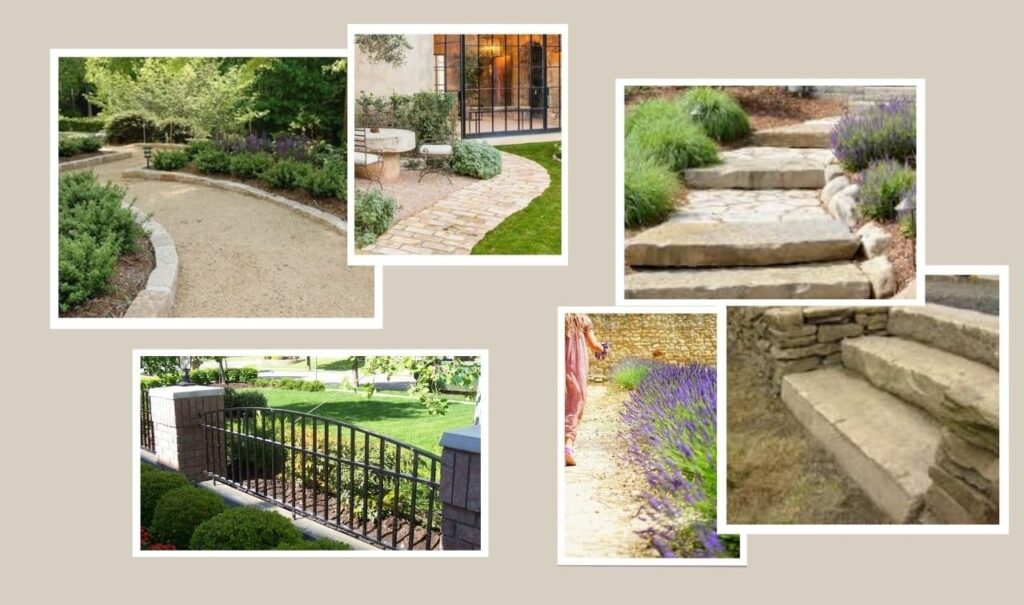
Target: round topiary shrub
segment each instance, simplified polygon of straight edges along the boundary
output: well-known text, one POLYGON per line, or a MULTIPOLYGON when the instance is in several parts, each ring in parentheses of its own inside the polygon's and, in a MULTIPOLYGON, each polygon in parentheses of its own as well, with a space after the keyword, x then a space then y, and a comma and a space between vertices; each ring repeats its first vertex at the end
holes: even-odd
POLYGON ((898 162, 891 160, 873 161, 859 177, 859 214, 865 218, 888 221, 893 220, 897 217, 896 205, 916 186, 916 174, 914 170, 898 162))
POLYGON ((336 551, 351 550, 350 546, 342 542, 324 538, 314 540, 303 540, 296 542, 285 542, 278 545, 274 550, 305 550, 318 551, 327 550, 336 551))
POLYGON ((199 488, 189 486, 169 491, 160 499, 154 511, 151 524, 147 527, 154 542, 174 544, 178 550, 188 548, 193 534, 197 526, 227 509, 220 497, 213 493, 199 488))
POLYGON ((185 167, 189 161, 187 153, 183 150, 157 150, 153 157, 153 169, 168 171, 179 170, 185 167))
POLYGON ((142 473, 140 480, 140 515, 142 527, 148 527, 151 523, 155 509, 160 499, 167 493, 173 490, 191 486, 183 474, 159 470, 142 473))
POLYGON ((395 200, 380 190, 356 190, 354 211, 356 242, 360 247, 370 245, 391 226, 394 219, 396 204, 395 200))
POLYGON ((730 142, 745 138, 750 134, 750 126, 747 116, 737 101, 724 91, 706 87, 699 87, 688 90, 680 99, 681 108, 693 121, 700 125, 706 134, 713 139, 720 142, 730 142))
POLYGON ((450 163, 450 169, 455 173, 480 179, 489 179, 501 173, 502 164, 501 155, 495 148, 485 143, 466 141, 455 141, 453 148, 453 153, 450 163))
POLYGON ((674 208, 674 201, 681 188, 678 175, 665 164, 636 152, 630 153, 628 149, 624 179, 625 199, 625 227, 634 228, 661 223, 667 218, 674 208))
POLYGON ((271 550, 284 543, 292 543, 302 540, 302 534, 288 519, 274 512, 252 508, 241 507, 228 510, 200 524, 193 534, 189 547, 193 550, 271 550))
POLYGON ((266 396, 260 391, 248 389, 246 390, 240 390, 225 388, 224 403, 225 408, 240 408, 244 407, 261 408, 267 408, 268 404, 266 396))
POLYGON ((298 188, 307 179, 309 174, 313 169, 311 165, 294 159, 286 158, 279 159, 263 173, 263 177, 268 183, 274 187, 285 189, 298 188))
POLYGON ((150 142, 160 138, 156 122, 145 115, 137 112, 123 112, 108 118, 105 129, 107 141, 112 144, 124 144, 140 142, 150 142))
POLYGON ((193 158, 193 162, 197 170, 203 173, 212 174, 220 174, 229 172, 231 164, 231 157, 227 152, 214 148, 206 148, 197 152, 193 158))
POLYGON ((700 126, 688 119, 660 118, 641 121, 634 125, 626 140, 626 145, 633 148, 635 153, 642 153, 680 173, 687 169, 712 164, 718 161, 717 149, 714 143, 704 132, 700 126))
POLYGON ((862 112, 844 116, 831 132, 831 145, 834 155, 848 171, 863 171, 872 161, 888 159, 914 166, 916 157, 916 103, 909 99, 900 99, 877 105, 862 112))
POLYGON ((274 160, 272 155, 266 152, 261 151, 259 152, 242 152, 231 155, 229 163, 229 170, 232 175, 240 178, 249 179, 261 177, 273 164, 274 160))

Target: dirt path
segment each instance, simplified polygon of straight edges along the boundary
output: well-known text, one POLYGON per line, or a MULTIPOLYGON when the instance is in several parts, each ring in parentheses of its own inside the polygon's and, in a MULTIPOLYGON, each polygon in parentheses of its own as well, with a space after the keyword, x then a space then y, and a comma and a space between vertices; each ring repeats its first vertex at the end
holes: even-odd
POLYGON ((657 553, 635 532, 646 528, 639 518, 643 480, 639 472, 624 459, 626 445, 620 435, 621 425, 619 414, 625 394, 602 385, 589 385, 588 401, 584 417, 579 426, 576 449, 577 466, 565 468, 565 554, 570 557, 593 557, 626 558, 656 557, 657 553))
POLYGON ((135 198, 137 207, 149 213, 168 231, 174 240, 179 258, 179 274, 175 304, 172 313, 175 317, 371 317, 373 313, 374 281, 372 267, 348 267, 344 234, 277 204, 229 191, 182 183, 120 179, 123 170, 143 166, 142 158, 137 156, 132 159, 94 166, 93 170, 101 179, 117 181, 128 188, 128 199, 135 198))

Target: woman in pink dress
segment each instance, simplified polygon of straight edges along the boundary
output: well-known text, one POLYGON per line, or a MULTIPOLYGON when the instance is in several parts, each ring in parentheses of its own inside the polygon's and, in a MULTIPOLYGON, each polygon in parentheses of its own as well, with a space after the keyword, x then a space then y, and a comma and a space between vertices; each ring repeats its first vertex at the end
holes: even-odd
POLYGON ((565 318, 565 432, 565 465, 576 466, 574 448, 578 426, 582 418, 586 402, 586 395, 589 365, 589 352, 594 352, 596 359, 603 359, 607 353, 607 345, 600 344, 593 332, 593 325, 588 315, 569 313, 565 318))

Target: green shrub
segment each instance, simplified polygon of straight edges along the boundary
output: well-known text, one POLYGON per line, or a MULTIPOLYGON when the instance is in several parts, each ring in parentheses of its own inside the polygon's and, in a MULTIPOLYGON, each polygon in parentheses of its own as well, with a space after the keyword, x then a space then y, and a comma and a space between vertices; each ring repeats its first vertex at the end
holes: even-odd
POLYGON ((457 103, 457 97, 454 93, 422 92, 411 95, 394 94, 387 96, 378 96, 363 92, 357 99, 358 124, 365 127, 398 128, 412 130, 416 135, 417 143, 444 143, 455 139, 452 116, 457 103))
POLYGON ((152 388, 164 386, 164 382, 161 378, 157 377, 151 377, 147 376, 140 379, 140 387, 141 391, 147 391, 152 388))
POLYGON ((914 170, 898 162, 890 160, 873 161, 859 178, 859 214, 865 218, 890 221, 897 217, 896 206, 904 196, 916 184, 916 175, 914 170))
POLYGON ((620 364, 613 369, 612 374, 612 380, 623 389, 630 390, 634 390, 646 376, 651 369, 647 366, 633 361, 620 364))
POLYGON ((346 199, 346 165, 339 161, 330 161, 325 163, 323 167, 313 169, 306 175, 301 184, 302 188, 315 198, 320 199, 329 198, 346 199))
POLYGON ((751 133, 748 118, 738 102, 725 91, 704 87, 689 89, 680 100, 683 111, 694 121, 699 124, 708 136, 719 142, 729 142, 745 138, 751 133))
POLYGON ((197 527, 192 537, 189 549, 196 550, 271 550, 285 543, 294 543, 303 539, 300 531, 291 524, 289 520, 275 512, 243 507, 228 510, 204 522, 197 527))
POLYGON ((202 385, 206 385, 219 382, 220 378, 219 368, 198 368, 191 371, 189 376, 192 383, 202 385))
POLYGON ((84 137, 80 137, 79 145, 82 153, 93 153, 99 151, 103 145, 103 138, 96 136, 86 136, 84 137))
POLYGON ((625 117, 625 136, 629 135, 637 124, 666 120, 683 121, 690 120, 679 103, 663 99, 653 99, 639 104, 630 110, 625 117))
POLYGON ((84 137, 74 136, 61 136, 58 141, 58 155, 61 157, 71 157, 82 152, 81 149, 81 143, 84 139, 84 137))
POLYGON ((687 169, 716 163, 718 159, 717 149, 714 143, 697 124, 686 118, 676 119, 660 118, 646 120, 636 123, 631 130, 626 140, 627 147, 632 147, 635 154, 646 155, 680 173, 687 169))
POLYGON ((480 179, 489 179, 501 173, 502 164, 500 152, 488 144, 484 143, 468 141, 456 141, 453 146, 453 154, 449 164, 452 171, 456 173, 480 179))
POLYGON ((153 169, 170 171, 183 169, 187 164, 189 160, 188 155, 185 150, 157 150, 153 157, 153 169))
POLYGON ((251 407, 263 408, 268 407, 268 402, 266 396, 261 392, 254 390, 237 390, 229 388, 225 389, 224 404, 224 408, 251 407))
POLYGON ((209 174, 223 174, 229 172, 231 163, 231 157, 227 152, 217 149, 209 148, 197 152, 192 161, 198 171, 209 174))
POLYGON ((59 281, 58 290, 59 308, 61 312, 66 312, 78 305, 107 292, 110 288, 109 279, 113 273, 119 256, 116 244, 111 240, 98 241, 91 237, 85 236, 72 238, 59 236, 58 265, 59 281))
POLYGON ((308 381, 290 378, 283 378, 279 379, 254 379, 249 383, 259 388, 273 388, 289 390, 297 390, 311 392, 318 392, 326 390, 325 385, 320 381, 308 381))
POLYGON ((916 238, 916 228, 915 217, 912 215, 901 219, 899 224, 901 233, 906 237, 911 238, 916 238))
POLYGON ((212 492, 191 486, 171 490, 161 497, 154 510, 151 523, 147 527, 154 542, 174 544, 178 549, 187 549, 197 526, 224 511, 226 507, 221 498, 212 492))
POLYGON ((151 464, 141 463, 140 466, 140 470, 142 474, 150 472, 158 471, 159 469, 151 464))
POLYGON ((140 515, 142 527, 148 528, 152 521, 157 504, 164 495, 173 490, 191 486, 185 476, 177 473, 159 470, 143 473, 140 479, 140 515))
POLYGON ((190 161, 195 159, 201 152, 218 149, 216 145, 212 140, 206 139, 196 139, 198 140, 193 140, 188 143, 185 150, 190 161))
POLYGON ((238 382, 250 383, 258 378, 258 372, 257 368, 251 367, 244 367, 239 369, 239 378, 238 382))
POLYGON ((661 223, 670 215, 675 206, 675 200, 681 189, 678 175, 666 165, 627 148, 624 181, 624 191, 625 208, 624 219, 626 228, 634 228, 661 223))
POLYGON ((160 138, 156 122, 146 115, 136 112, 123 112, 108 118, 105 129, 107 141, 112 144, 123 144, 154 141, 160 138))
POLYGON ((84 132, 93 133, 102 131, 104 129, 105 121, 102 117, 68 117, 60 116, 58 122, 59 132, 84 132))
POLYGON ((274 159, 272 155, 266 152, 242 152, 230 155, 229 170, 231 174, 237 177, 245 179, 252 179, 261 177, 274 163, 274 159))
POLYGON ((172 118, 168 118, 157 122, 156 139, 168 143, 184 143, 190 139, 193 135, 193 129, 191 124, 185 121, 172 118))
POLYGON ((305 180, 313 169, 309 164, 296 160, 287 158, 277 160, 271 167, 264 172, 263 177, 268 183, 274 187, 285 189, 298 188, 305 180))
POLYGON ((374 189, 367 190, 357 190, 355 194, 355 206, 354 211, 356 242, 361 247, 371 244, 390 227, 393 222, 396 208, 396 201, 382 191, 374 189))
POLYGON ((318 551, 327 550, 338 551, 351 550, 350 546, 342 542, 324 538, 313 540, 303 540, 296 542, 284 542, 278 545, 274 550, 303 550, 318 551))

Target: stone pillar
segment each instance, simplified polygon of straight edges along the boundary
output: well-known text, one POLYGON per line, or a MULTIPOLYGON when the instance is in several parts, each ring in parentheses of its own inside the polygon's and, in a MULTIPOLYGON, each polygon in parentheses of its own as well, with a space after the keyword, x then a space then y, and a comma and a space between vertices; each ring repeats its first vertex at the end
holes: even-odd
POLYGON ((440 495, 442 503, 442 550, 479 550, 481 546, 481 478, 480 427, 476 425, 446 432, 441 436, 440 444, 443 448, 442 459, 440 495))
POLYGON ((157 461, 162 465, 178 470, 190 480, 197 481, 202 480, 205 461, 204 437, 200 422, 200 413, 224 408, 224 388, 190 385, 153 388, 149 390, 157 461))

